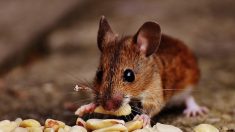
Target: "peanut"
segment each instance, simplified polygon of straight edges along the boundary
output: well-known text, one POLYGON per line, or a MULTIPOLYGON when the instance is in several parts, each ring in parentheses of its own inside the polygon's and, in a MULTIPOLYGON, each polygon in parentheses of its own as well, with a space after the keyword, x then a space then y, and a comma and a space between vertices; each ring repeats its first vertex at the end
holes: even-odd
POLYGON ((126 123, 125 124, 126 128, 127 126, 128 131, 133 131, 137 129, 141 129, 143 126, 143 121, 137 120, 133 121, 135 120, 131 121, 130 121, 126 123))
POLYGON ((76 125, 81 126, 86 128, 86 122, 81 118, 77 118, 76 123, 76 125))
POLYGON ((201 124, 199 125, 194 128, 194 132, 219 132, 219 130, 213 126, 209 124, 201 124))
POLYGON ((64 128, 65 127, 65 123, 64 123, 60 121, 51 119, 47 119, 45 122, 45 127, 48 128, 52 128, 56 131, 60 128, 64 128))
POLYGON ((52 128, 45 128, 43 132, 54 132, 56 131, 52 128))
POLYGON ((120 132, 126 131, 124 132, 128 131, 126 127, 124 125, 120 124, 115 124, 115 125, 103 128, 92 131, 95 132, 105 132, 118 131, 122 131, 120 132))
POLYGON ((8 120, 4 120, 0 122, 0 131, 5 132, 10 132, 14 130, 18 125, 16 122, 12 122, 8 120))
POLYGON ((87 132, 87 131, 84 127, 78 126, 77 125, 72 127, 71 128, 69 132, 87 132))
POLYGON ((41 126, 39 122, 33 119, 25 119, 27 120, 23 120, 20 124, 19 126, 22 127, 26 128, 27 127, 40 127, 41 126))
POLYGON ((156 131, 161 132, 181 132, 183 131, 178 128, 174 126, 170 125, 163 124, 159 123, 157 123, 154 127, 153 125, 153 129, 156 131))
POLYGON ((28 131, 29 132, 43 132, 43 127, 27 127, 28 131))
POLYGON ((117 110, 115 111, 106 111, 102 106, 98 106, 94 111, 96 113, 106 114, 110 115, 121 116, 129 115, 131 112, 131 108, 129 104, 122 106, 117 110))
POLYGON ((28 129, 27 128, 17 127, 18 128, 14 129, 14 132, 28 132, 28 129))
POLYGON ((125 122, 122 120, 108 119, 103 120, 99 119, 90 119, 86 122, 86 126, 88 129, 95 130, 108 127, 118 124, 120 124, 124 125, 125 122))

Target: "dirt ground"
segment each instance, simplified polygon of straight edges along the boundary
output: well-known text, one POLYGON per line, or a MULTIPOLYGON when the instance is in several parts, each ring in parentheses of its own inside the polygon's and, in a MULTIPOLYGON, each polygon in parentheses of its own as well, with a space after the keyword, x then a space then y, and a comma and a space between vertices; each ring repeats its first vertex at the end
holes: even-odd
POLYGON ((235 68, 235 2, 231 0, 220 1, 208 0, 183 1, 183 0, 174 1, 170 0, 128 1, 121 0, 117 1, 102 1, 94 0, 85 2, 83 7, 76 10, 60 25, 54 29, 45 39, 50 47, 50 54, 42 59, 30 64, 17 67, 0 79, 0 120, 7 119, 15 120, 17 117, 38 119, 42 122, 48 118, 53 118, 61 120, 71 125, 76 118, 68 107, 73 103, 79 105, 87 103, 91 100, 89 92, 75 92, 73 87, 81 80, 86 80, 91 81, 94 77, 99 57, 99 52, 96 43, 96 37, 98 26, 98 22, 101 15, 105 15, 108 19, 113 29, 121 35, 134 34, 143 23, 148 20, 153 20, 158 22, 161 26, 163 32, 170 35, 181 39, 195 52, 198 57, 202 75, 201 80, 198 86, 194 91, 194 95, 199 104, 209 107, 210 111, 205 117, 187 118, 181 114, 181 110, 174 108, 161 114, 153 119, 162 123, 171 124, 176 126, 187 132, 191 132, 193 127, 201 123, 207 123, 212 124, 222 131, 235 131, 235 68))

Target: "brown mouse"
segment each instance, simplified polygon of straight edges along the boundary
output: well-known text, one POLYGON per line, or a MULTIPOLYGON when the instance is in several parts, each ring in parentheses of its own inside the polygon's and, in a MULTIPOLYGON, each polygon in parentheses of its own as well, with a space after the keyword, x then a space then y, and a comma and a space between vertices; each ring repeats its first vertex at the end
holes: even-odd
POLYGON ((121 37, 114 33, 104 16, 102 16, 100 21, 97 40, 99 50, 101 51, 100 61, 96 76, 94 80, 93 88, 96 96, 94 102, 80 107, 76 113, 81 116, 85 113, 91 112, 99 105, 103 106, 104 109, 114 111, 124 104, 130 103, 132 99, 141 101, 143 112, 142 114, 136 116, 135 119, 143 119, 145 124, 145 125, 150 123, 150 118, 159 113, 162 109, 162 108, 168 104, 183 102, 187 106, 183 113, 187 116, 192 116, 201 115, 207 112, 206 107, 200 107, 195 101, 193 97, 190 93, 199 81, 200 73, 196 57, 194 55, 190 49, 181 41, 161 33, 161 29, 158 23, 152 22, 147 22, 142 25, 135 35, 131 36, 121 37))

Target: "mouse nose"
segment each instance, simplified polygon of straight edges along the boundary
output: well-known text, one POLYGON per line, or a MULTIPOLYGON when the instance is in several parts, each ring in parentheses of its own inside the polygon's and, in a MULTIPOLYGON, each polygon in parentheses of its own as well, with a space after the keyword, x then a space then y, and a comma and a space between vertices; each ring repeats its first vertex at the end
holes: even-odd
POLYGON ((115 111, 116 110, 121 106, 122 102, 122 96, 114 96, 110 99, 108 99, 103 102, 105 102, 103 107, 104 107, 105 110, 112 111, 112 110, 115 111))

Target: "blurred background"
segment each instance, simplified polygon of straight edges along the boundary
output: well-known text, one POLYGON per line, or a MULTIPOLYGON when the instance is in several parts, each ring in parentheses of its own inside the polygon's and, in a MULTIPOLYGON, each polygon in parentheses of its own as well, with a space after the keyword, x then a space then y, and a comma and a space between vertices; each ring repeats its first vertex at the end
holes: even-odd
POLYGON ((178 112, 171 112, 160 116, 157 120, 163 123, 171 124, 179 127, 186 131, 192 131, 192 127, 200 123, 209 123, 214 125, 222 131, 235 129, 235 81, 235 7, 235 0, 229 0, 220 1, 210 0, 190 0, 186 1, 182 0, 134 0, 130 1, 122 0, 55 0, 40 0, 36 1, 26 0, 12 0, 10 1, 0 1, 0 112, 0 120, 7 119, 15 120, 17 117, 28 118, 34 118, 43 121, 48 118, 55 118, 69 123, 73 122, 77 118, 73 114, 74 107, 89 102, 89 93, 85 92, 75 92, 74 89, 79 80, 85 80, 92 81, 95 74, 100 52, 97 47, 96 40, 99 20, 101 15, 105 15, 114 31, 122 35, 129 35, 134 34, 143 23, 150 20, 158 22, 161 26, 163 33, 171 35, 184 41, 195 53, 198 57, 202 75, 200 84, 194 94, 199 104, 207 106, 211 111, 206 117, 190 118, 186 118, 178 112))

